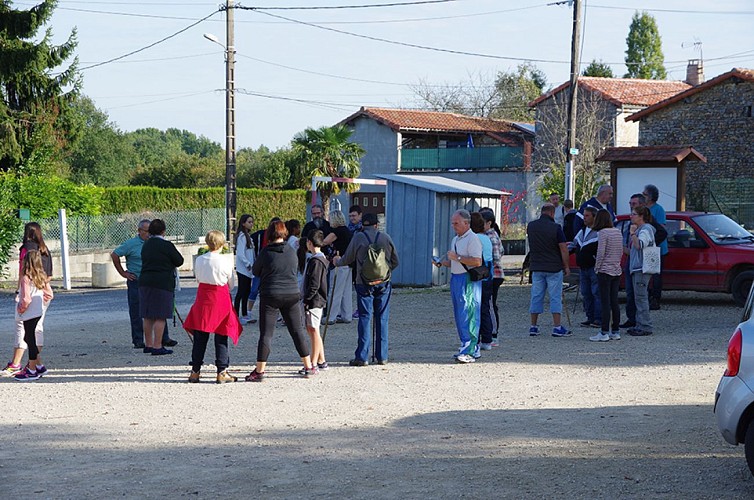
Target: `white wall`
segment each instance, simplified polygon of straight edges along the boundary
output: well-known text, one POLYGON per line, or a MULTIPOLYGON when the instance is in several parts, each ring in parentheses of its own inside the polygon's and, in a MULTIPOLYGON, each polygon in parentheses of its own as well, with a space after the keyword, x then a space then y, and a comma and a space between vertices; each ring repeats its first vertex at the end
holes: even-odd
POLYGON ((677 168, 637 168, 619 167, 616 173, 616 184, 617 188, 614 198, 614 207, 617 214, 629 213, 629 200, 631 195, 643 192, 644 186, 651 184, 657 186, 660 192, 658 202, 667 211, 675 211, 677 201, 677 168))

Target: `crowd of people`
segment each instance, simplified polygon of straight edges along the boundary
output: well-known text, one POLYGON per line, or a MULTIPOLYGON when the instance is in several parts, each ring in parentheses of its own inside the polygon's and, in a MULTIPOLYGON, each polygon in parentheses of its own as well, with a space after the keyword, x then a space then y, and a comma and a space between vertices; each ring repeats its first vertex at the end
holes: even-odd
MULTIPOLYGON (((334 209, 326 220, 321 205, 312 205, 312 219, 301 228, 299 221, 273 218, 266 227, 254 232, 254 218, 246 213, 239 218, 235 234, 235 260, 224 259, 220 253, 227 244, 224 233, 212 230, 204 237, 208 251, 196 259, 197 296, 183 324, 193 341, 189 383, 199 382, 210 335, 214 335, 216 382, 220 384, 239 380, 227 371, 230 365, 228 339, 237 344, 245 325, 259 323, 256 366, 244 379, 251 382, 263 381, 276 323, 286 326, 302 364, 298 374, 308 378, 328 368, 324 347, 327 325, 357 321, 357 344, 350 366, 367 366, 372 348, 372 361, 384 366, 388 361, 389 317, 392 292, 391 274, 400 262, 391 236, 380 230, 377 216, 352 205, 348 215, 334 209), (358 306, 353 310, 352 295, 355 290, 358 306), (258 321, 252 314, 257 303, 258 321)), ((588 340, 601 342, 620 339, 621 328, 634 337, 653 334, 650 310, 660 308, 661 275, 643 265, 645 249, 657 245, 663 258, 667 253, 664 209, 658 204, 659 190, 652 184, 630 198, 630 230, 624 235, 615 226, 616 218, 612 205, 613 187, 604 185, 576 211, 569 199, 561 206, 555 192, 541 208, 541 216, 527 225, 531 287, 529 335, 540 335, 538 322, 548 296, 554 337, 570 337, 573 332, 561 324, 563 280, 570 275, 569 253, 575 253, 586 318, 580 326, 600 329, 588 340), (627 297, 626 321, 622 324, 618 293, 621 275, 625 277, 627 297)), ((445 256, 432 258, 434 266, 451 268, 450 286, 453 317, 461 345, 452 358, 464 365, 478 360, 482 352, 497 347, 500 328, 498 293, 504 278, 500 234, 492 209, 484 208, 474 213, 461 209, 452 214, 451 225, 455 235, 445 256)), ((133 347, 153 356, 171 355, 177 342, 169 337, 167 323, 176 312, 174 298, 179 269, 185 259, 166 237, 164 220, 140 220, 136 235, 111 252, 113 266, 126 281, 133 347)), ((44 317, 51 300, 52 260, 38 223, 26 223, 21 247, 13 355, 0 374, 22 381, 39 379, 47 372, 40 355, 44 342, 44 317), (28 362, 22 366, 23 355, 28 350, 28 362)))
POLYGON ((625 236, 615 226, 617 219, 612 205, 613 189, 609 184, 600 186, 595 196, 583 203, 578 210, 573 210, 573 204, 569 199, 560 207, 558 194, 553 193, 542 207, 540 218, 527 224, 532 285, 530 307, 531 319, 530 336, 540 335, 537 318, 543 311, 545 292, 549 295, 553 324, 552 335, 556 337, 572 336, 572 332, 561 325, 563 280, 570 275, 569 254, 575 252, 579 273, 579 286, 586 318, 579 326, 600 329, 589 340, 597 342, 619 340, 621 328, 630 336, 647 336, 654 332, 649 310, 660 310, 662 283, 661 270, 664 265, 664 257, 668 253, 665 211, 658 202, 659 190, 655 185, 647 184, 642 193, 633 194, 630 199, 630 226, 625 236), (625 323, 620 323, 620 309, 617 297, 621 276, 624 276, 627 298, 625 323), (645 255, 650 247, 659 247, 660 264, 656 269, 646 265, 645 255))

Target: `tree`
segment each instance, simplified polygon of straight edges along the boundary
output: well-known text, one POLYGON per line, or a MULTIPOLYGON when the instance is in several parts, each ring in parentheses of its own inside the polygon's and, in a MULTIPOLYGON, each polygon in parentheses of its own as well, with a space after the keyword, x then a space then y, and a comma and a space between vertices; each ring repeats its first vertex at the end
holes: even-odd
POLYGON ((276 190, 288 187, 295 164, 295 155, 289 147, 271 151, 266 146, 262 145, 256 150, 249 148, 244 148, 238 151, 236 158, 237 166, 237 183, 239 187, 246 187, 276 190))
POLYGON ((166 158, 162 163, 148 166, 139 169, 133 176, 131 180, 131 185, 140 185, 164 188, 210 187, 224 185, 224 166, 210 158, 205 158, 195 155, 190 155, 182 151, 180 151, 166 158))
POLYGON ((0 0, 0 95, 0 170, 20 170, 26 159, 44 152, 46 159, 42 166, 54 158, 68 141, 75 140, 76 130, 72 130, 66 116, 72 101, 80 89, 80 79, 76 70, 77 58, 67 68, 59 69, 73 54, 77 44, 75 28, 62 45, 51 45, 52 33, 50 27, 39 40, 38 32, 50 19, 56 4, 56 0, 45 0, 28 10, 11 9, 9 0, 0 0))
MULTIPOLYGON (((318 129, 308 128, 296 135, 292 142, 298 165, 296 171, 295 180, 299 184, 295 187, 306 188, 314 176, 357 178, 360 173, 360 158, 366 153, 359 144, 348 142, 353 130, 344 125, 336 125, 331 127, 322 127, 318 129)), ((358 184, 330 183, 320 183, 319 190, 325 211, 329 211, 329 198, 334 194, 338 194, 342 188, 351 193, 359 188, 358 184)))
POLYGON ((662 80, 666 78, 666 71, 664 67, 664 57, 658 28, 654 17, 645 12, 641 14, 637 11, 633 16, 627 39, 627 47, 625 61, 628 70, 625 76, 627 78, 652 79, 662 80))
POLYGON ((610 66, 602 61, 598 61, 595 59, 583 70, 582 76, 595 77, 614 78, 613 72, 610 66))
POLYGON ((473 116, 521 121, 532 121, 531 111, 527 104, 537 98, 544 90, 547 84, 546 77, 543 72, 530 63, 522 63, 514 71, 500 72, 493 78, 482 73, 470 73, 467 79, 456 84, 433 85, 423 80, 410 87, 420 102, 419 107, 430 110, 453 112, 473 116))
POLYGON ((75 145, 69 150, 67 158, 71 180, 80 183, 91 183, 101 186, 119 186, 128 185, 132 175, 139 163, 139 158, 132 144, 128 141, 123 133, 109 119, 108 114, 98 109, 90 98, 83 96, 76 99, 72 111, 77 115, 83 126, 82 135, 75 145))

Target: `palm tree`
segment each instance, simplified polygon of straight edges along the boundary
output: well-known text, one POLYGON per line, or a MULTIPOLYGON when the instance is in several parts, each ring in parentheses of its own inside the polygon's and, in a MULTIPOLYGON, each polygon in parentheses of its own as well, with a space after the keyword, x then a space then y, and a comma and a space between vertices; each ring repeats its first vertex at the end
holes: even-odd
MULTIPOLYGON (((331 127, 322 127, 318 129, 308 128, 296 135, 292 142, 293 148, 298 157, 298 171, 296 177, 299 185, 303 188, 307 187, 314 176, 357 178, 360 173, 360 159, 366 152, 359 144, 348 142, 353 130, 344 125, 336 125, 331 127)), ((321 183, 319 188, 325 213, 329 213, 329 199, 333 194, 337 194, 344 188, 348 193, 358 190, 359 184, 343 183, 321 183)))

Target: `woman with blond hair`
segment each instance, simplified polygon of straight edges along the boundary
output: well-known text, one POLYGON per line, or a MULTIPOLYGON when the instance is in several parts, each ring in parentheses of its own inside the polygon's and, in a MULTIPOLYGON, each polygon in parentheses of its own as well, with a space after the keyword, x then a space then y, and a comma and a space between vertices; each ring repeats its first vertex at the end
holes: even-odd
POLYGON ((220 254, 226 242, 224 234, 216 229, 206 234, 205 241, 210 251, 198 257, 195 266, 195 275, 199 284, 195 301, 183 325, 188 332, 193 334, 192 369, 188 381, 196 384, 200 379, 200 372, 209 339, 210 333, 214 333, 214 341, 216 357, 215 365, 217 370, 216 383, 234 382, 238 379, 227 372, 229 364, 228 337, 236 345, 242 329, 230 299, 234 266, 232 260, 226 258, 220 254))
MULTIPOLYGON (((353 310, 352 299, 352 270, 350 266, 342 266, 331 269, 329 288, 331 296, 331 304, 328 316, 331 324, 335 322, 342 323, 351 323, 353 310), (333 316, 337 314, 337 321, 333 316)), ((343 257, 351 241, 352 234, 347 225, 343 212, 339 210, 330 211, 329 218, 331 232, 324 238, 324 246, 332 246, 332 255, 343 257)))

